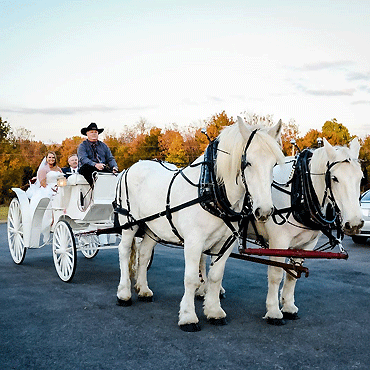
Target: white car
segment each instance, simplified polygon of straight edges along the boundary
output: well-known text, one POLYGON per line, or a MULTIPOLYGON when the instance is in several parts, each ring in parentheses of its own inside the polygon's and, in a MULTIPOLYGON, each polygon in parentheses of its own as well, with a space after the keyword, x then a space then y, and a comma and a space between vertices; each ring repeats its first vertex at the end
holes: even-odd
POLYGON ((359 243, 364 244, 370 236, 370 190, 368 190, 362 194, 360 198, 360 204, 362 212, 363 217, 365 222, 363 228, 361 229, 359 234, 352 236, 352 240, 356 243, 359 243))

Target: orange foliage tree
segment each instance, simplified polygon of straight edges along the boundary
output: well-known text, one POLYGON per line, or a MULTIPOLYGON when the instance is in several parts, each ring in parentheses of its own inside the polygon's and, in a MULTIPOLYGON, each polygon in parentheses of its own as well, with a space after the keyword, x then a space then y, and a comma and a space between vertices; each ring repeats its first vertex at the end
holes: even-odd
MULTIPOLYGON (((155 158, 168 161, 180 166, 184 166, 192 162, 203 153, 209 143, 207 136, 202 133, 200 128, 195 127, 189 128, 180 132, 175 124, 163 131, 157 127, 153 127, 142 117, 135 126, 131 127, 124 125, 121 134, 118 136, 106 130, 102 139, 108 146, 115 157, 120 170, 126 169, 138 160, 155 158)), ((22 128, 13 131, 8 123, 2 121, 0 116, 0 204, 9 202, 12 196, 11 187, 19 187, 26 184, 35 173, 43 157, 48 150, 53 150, 57 153, 59 165, 62 167, 67 165, 68 156, 77 152, 78 145, 86 138, 78 136, 67 138, 60 144, 53 144, 47 145, 39 141, 33 141, 29 130, 22 128)), ((283 124, 282 139, 282 149, 287 156, 292 154, 291 140, 295 139, 298 145, 302 149, 309 147, 314 148, 318 146, 317 138, 325 137, 333 145, 347 145, 352 138, 347 128, 336 119, 326 121, 322 127, 322 131, 312 129, 300 138, 297 124, 292 120, 287 124, 283 124)), ((203 121, 204 126, 211 140, 217 137, 223 128, 234 123, 234 119, 223 111, 203 121)), ((360 157, 367 182, 367 174, 370 169, 370 134, 361 141, 360 157)), ((244 119, 251 124, 262 123, 266 125, 273 125, 272 116, 268 115, 264 116, 252 115, 244 113, 244 119)))

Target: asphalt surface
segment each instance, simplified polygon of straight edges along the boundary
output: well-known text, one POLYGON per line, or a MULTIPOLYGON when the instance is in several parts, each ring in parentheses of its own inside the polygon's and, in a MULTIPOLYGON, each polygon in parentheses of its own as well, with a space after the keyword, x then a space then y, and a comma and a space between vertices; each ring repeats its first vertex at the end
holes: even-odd
POLYGON ((347 237, 344 244, 350 256, 349 260, 310 260, 305 264, 310 270, 310 276, 299 280, 296 291, 296 303, 299 308, 300 319, 288 322, 285 326, 270 326, 262 318, 265 312, 265 300, 267 289, 266 266, 229 258, 224 279, 226 297, 221 304, 227 313, 228 325, 219 327, 209 324, 202 313, 202 302, 195 301, 202 331, 194 333, 183 332, 177 326, 177 316, 183 289, 183 251, 157 245, 152 266, 149 272, 149 284, 155 295, 152 303, 138 302, 134 294, 132 307, 120 307, 116 305, 116 291, 119 279, 118 250, 102 251, 91 261, 79 254, 76 274, 71 283, 63 283, 55 272, 50 245, 36 250, 28 250, 22 266, 14 264, 9 253, 6 236, 6 225, 0 225, 0 369, 243 369, 370 369, 370 271, 370 245, 356 245, 347 237))

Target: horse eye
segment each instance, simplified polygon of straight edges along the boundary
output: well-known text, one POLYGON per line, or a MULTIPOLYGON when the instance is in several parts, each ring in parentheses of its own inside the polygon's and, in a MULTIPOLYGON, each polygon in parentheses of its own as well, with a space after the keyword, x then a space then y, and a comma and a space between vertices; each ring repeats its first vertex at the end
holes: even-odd
POLYGON ((333 182, 339 183, 339 181, 337 177, 335 176, 332 177, 333 182))

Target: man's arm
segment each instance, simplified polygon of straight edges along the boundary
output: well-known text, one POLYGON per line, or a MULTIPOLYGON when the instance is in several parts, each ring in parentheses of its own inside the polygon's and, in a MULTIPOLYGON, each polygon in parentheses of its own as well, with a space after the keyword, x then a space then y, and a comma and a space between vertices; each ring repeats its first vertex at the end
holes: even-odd
POLYGON ((90 159, 89 146, 88 142, 86 140, 79 145, 77 153, 79 161, 79 165, 80 167, 85 164, 87 164, 91 166, 95 166, 96 162, 95 162, 90 159))
POLYGON ((116 168, 118 171, 118 166, 115 159, 112 154, 111 151, 108 146, 104 143, 101 143, 104 145, 102 146, 104 149, 105 163, 109 165, 112 169, 116 168))

